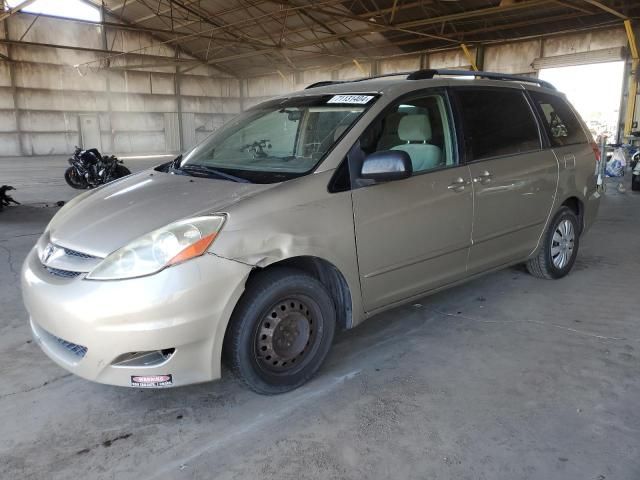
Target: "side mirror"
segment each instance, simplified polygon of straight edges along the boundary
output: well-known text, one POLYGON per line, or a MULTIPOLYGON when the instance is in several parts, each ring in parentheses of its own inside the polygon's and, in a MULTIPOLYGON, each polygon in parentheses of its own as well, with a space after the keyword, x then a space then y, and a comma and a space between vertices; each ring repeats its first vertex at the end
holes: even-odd
POLYGON ((384 182, 398 180, 410 177, 413 171, 410 156, 406 152, 399 150, 390 150, 386 151, 375 152, 367 156, 363 162, 360 173, 360 178, 365 179, 373 180, 377 182, 384 182))

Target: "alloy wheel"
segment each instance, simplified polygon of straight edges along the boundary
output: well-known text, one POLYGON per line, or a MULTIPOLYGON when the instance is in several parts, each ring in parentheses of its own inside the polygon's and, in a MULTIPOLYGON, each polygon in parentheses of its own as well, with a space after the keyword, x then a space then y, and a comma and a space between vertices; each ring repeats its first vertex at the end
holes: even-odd
POLYGON ((552 238, 551 255, 554 266, 559 269, 564 269, 570 261, 573 255, 575 239, 575 230, 571 221, 567 219, 563 219, 557 226, 552 238))

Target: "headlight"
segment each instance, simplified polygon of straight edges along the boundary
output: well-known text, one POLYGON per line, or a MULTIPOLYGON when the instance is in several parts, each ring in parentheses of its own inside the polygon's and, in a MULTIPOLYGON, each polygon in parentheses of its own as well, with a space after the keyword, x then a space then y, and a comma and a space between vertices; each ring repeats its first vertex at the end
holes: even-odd
POLYGON ((39 238, 36 244, 36 249, 37 255, 43 265, 46 261, 44 253, 50 242, 50 236, 48 228, 39 238))
POLYGON ((173 223, 140 237, 124 247, 112 253, 87 275, 86 279, 97 280, 111 280, 132 278, 144 276, 156 273, 165 268, 204 254, 211 244, 222 227, 226 219, 225 215, 211 215, 182 220, 173 223))

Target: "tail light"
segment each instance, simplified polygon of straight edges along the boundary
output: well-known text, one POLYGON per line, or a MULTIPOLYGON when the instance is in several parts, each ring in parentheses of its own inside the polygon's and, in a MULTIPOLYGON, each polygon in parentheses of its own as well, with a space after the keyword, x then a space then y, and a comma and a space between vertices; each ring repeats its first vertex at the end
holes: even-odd
POLYGON ((593 151, 595 156, 596 162, 600 162, 601 158, 601 152, 598 146, 595 142, 592 142, 591 145, 593 151))

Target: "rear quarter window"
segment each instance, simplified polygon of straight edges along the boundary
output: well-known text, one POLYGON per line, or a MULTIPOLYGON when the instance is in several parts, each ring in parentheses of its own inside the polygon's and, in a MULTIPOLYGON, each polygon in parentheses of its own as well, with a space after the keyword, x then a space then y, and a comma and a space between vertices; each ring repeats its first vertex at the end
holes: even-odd
POLYGON ((529 91, 542 119, 544 126, 552 146, 557 147, 582 143, 586 142, 587 138, 580 122, 566 100, 559 96, 529 91))
POLYGON ((541 149, 540 137, 537 124, 531 108, 523 92, 519 90, 501 89, 465 89, 456 90, 457 103, 463 129, 465 154, 467 161, 479 160, 492 157, 517 154, 541 149))

